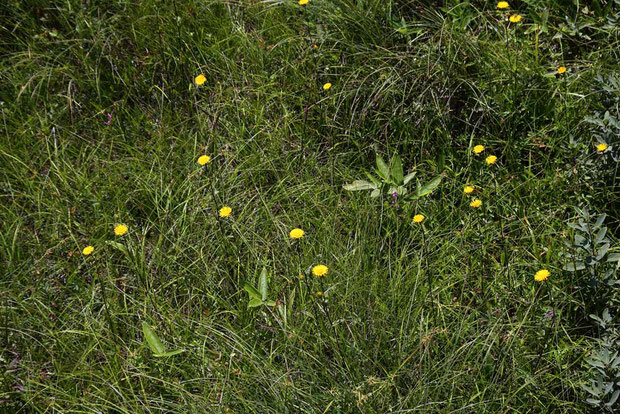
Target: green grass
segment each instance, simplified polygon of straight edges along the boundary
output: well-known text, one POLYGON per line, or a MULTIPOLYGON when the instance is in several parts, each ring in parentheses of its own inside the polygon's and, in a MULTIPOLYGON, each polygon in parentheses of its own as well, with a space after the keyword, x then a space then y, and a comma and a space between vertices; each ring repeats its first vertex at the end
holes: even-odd
POLYGON ((385 0, 312 0, 304 8, 295 1, 11 1, 1 9, 0 258, 1 353, 0 412, 228 412, 232 413, 541 412, 594 412, 581 385, 590 377, 587 360, 600 334, 588 315, 617 305, 617 291, 605 305, 598 302, 587 284, 587 272, 567 272, 565 251, 579 207, 606 214, 613 251, 618 251, 617 134, 600 135, 610 122, 596 126, 585 118, 618 117, 618 6, 613 1, 593 1, 587 10, 570 2, 511 1, 512 8, 525 16, 519 25, 509 24, 493 2, 412 2, 385 0), (371 198, 367 192, 344 192, 342 186, 374 172, 376 153, 388 160, 399 152, 407 172, 417 172, 406 196, 371 198), (262 268, 269 274, 268 298, 278 305, 249 308, 244 282, 257 286, 262 268), (183 349, 177 356, 155 357, 145 340, 141 322, 151 325, 168 350, 183 349), (416 184, 443 176, 440 186, 427 197, 412 198, 416 184), (462 187, 473 184, 483 207, 472 209, 462 187), (325 278, 312 277, 310 268, 322 262, 330 268, 325 278), (547 283, 534 283, 533 273, 545 267, 552 273, 547 283), (305 238, 293 242, 287 235, 295 226, 306 230, 305 238), (129 226, 126 236, 113 236, 117 222, 129 226), (208 153, 213 161, 202 169, 195 160, 208 153), (216 213, 225 204, 234 210, 225 220, 216 213), (605 140, 611 148, 597 154, 595 143, 605 140), (192 81, 202 72, 208 80, 199 88, 192 81), (487 167, 484 156, 496 154, 498 163, 487 167), (422 226, 411 222, 418 212, 427 217, 422 226), (477 143, 487 147, 481 156, 471 153, 477 143), (88 257, 80 253, 87 244, 96 248, 88 257))

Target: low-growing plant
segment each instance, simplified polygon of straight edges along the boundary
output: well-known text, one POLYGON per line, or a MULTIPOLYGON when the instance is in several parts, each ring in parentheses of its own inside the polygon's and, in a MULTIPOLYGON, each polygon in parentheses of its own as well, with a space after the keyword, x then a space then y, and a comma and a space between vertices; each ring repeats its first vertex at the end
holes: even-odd
POLYGON ((167 357, 179 354, 186 351, 183 349, 179 349, 167 351, 163 343, 153 329, 147 322, 143 321, 142 326, 143 334, 147 344, 155 357, 167 357))
POLYGON ((416 170, 404 175, 402 160, 398 154, 394 154, 390 162, 389 166, 379 154, 376 154, 376 167, 375 171, 378 176, 378 178, 366 172, 369 181, 363 180, 357 180, 349 184, 344 185, 343 188, 348 191, 358 191, 371 190, 371 197, 375 198, 383 194, 391 195, 396 194, 400 197, 406 197, 417 198, 425 196, 429 194, 438 187, 442 179, 441 174, 422 186, 417 180, 416 191, 412 196, 408 191, 407 186, 411 180, 416 176, 416 170))
POLYGON ((590 357, 585 361, 589 368, 588 375, 590 376, 589 382, 581 386, 590 396, 585 400, 590 404, 605 412, 617 412, 618 407, 617 402, 620 395, 620 332, 614 318, 610 313, 609 309, 605 308, 600 317, 595 315, 590 315, 601 332, 600 338, 596 339, 596 346, 591 352, 590 357))
POLYGON ((566 271, 573 272, 584 271, 586 286, 596 289, 598 299, 603 300, 609 291, 608 287, 615 287, 620 285, 620 281, 615 278, 615 265, 620 259, 620 252, 610 251, 611 241, 608 235, 608 228, 603 224, 607 214, 600 214, 594 221, 587 209, 577 211, 581 217, 575 222, 567 225, 576 231, 572 242, 566 242, 567 250, 563 253, 568 260, 564 267, 566 271))
POLYGON ((265 267, 263 267, 259 277, 258 285, 258 289, 250 284, 249 282, 245 282, 243 288, 249 295, 248 309, 261 306, 275 307, 276 302, 268 299, 268 276, 267 271, 265 267))
POLYGON ((616 309, 618 302, 618 289, 620 281, 617 277, 620 256, 619 252, 610 252, 612 241, 608 235, 608 228, 604 224, 606 214, 601 214, 596 217, 591 216, 587 209, 578 210, 579 218, 577 222, 567 224, 576 231, 571 242, 567 242, 567 249, 565 255, 569 261, 565 265, 565 271, 581 273, 584 277, 582 287, 585 292, 586 307, 595 311, 588 316, 594 321, 598 335, 595 341, 595 345, 586 361, 588 382, 581 387, 590 395, 585 401, 589 404, 595 406, 602 411, 614 412, 617 400, 620 395, 620 338, 616 323, 609 309, 616 309))

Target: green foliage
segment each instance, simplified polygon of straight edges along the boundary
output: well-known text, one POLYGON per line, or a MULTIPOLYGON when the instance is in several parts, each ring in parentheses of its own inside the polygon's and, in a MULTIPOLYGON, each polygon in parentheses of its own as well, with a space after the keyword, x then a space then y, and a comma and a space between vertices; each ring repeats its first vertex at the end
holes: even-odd
POLYGON ((613 290, 612 288, 620 286, 620 282, 616 274, 620 259, 620 252, 610 252, 611 240, 608 236, 608 228, 604 224, 606 214, 601 214, 595 219, 591 217, 587 209, 578 210, 580 217, 577 223, 568 223, 568 226, 575 230, 574 238, 572 243, 567 243, 568 250, 564 253, 568 260, 564 267, 568 272, 578 272, 583 271, 587 278, 585 285, 593 289, 593 296, 590 303, 602 302, 607 302, 608 296, 613 290))
MULTIPOLYGON (((389 167, 380 155, 376 154, 376 172, 380 178, 367 174, 370 181, 356 180, 349 184, 343 185, 343 189, 350 191, 355 191, 372 190, 371 197, 375 198, 379 196, 383 193, 391 195, 396 193, 399 196, 406 196, 408 192, 406 186, 415 176, 417 172, 413 171, 404 176, 402 161, 398 154, 393 155, 389 167)), ((423 186, 422 187, 418 181, 416 193, 412 197, 416 198, 425 196, 431 193, 441 182, 442 176, 438 176, 423 186)))
POLYGON ((267 271, 264 266, 259 277, 259 284, 258 282, 259 289, 255 288, 247 282, 245 282, 243 288, 248 293, 249 297, 248 308, 251 308, 259 306, 267 306, 272 307, 276 305, 275 301, 268 300, 268 278, 267 271))
POLYGON ((620 332, 617 328, 617 321, 615 324, 608 308, 605 308, 600 317, 594 315, 590 315, 597 325, 602 333, 590 355, 586 362, 589 367, 588 375, 590 378, 587 384, 583 384, 583 389, 590 395, 586 400, 589 404, 596 407, 602 412, 617 412, 618 400, 620 393, 620 332))
POLYGON ((602 411, 611 412, 616 411, 618 398, 620 394, 620 338, 616 323, 609 309, 617 309, 620 304, 618 270, 620 266, 620 252, 609 252, 611 241, 608 235, 608 229, 604 224, 606 214, 602 214, 595 218, 590 216, 587 209, 577 211, 580 217, 577 223, 568 223, 569 227, 575 229, 573 244, 568 243, 569 250, 567 256, 571 261, 565 265, 566 271, 587 274, 586 299, 586 307, 600 313, 600 317, 595 313, 589 315, 596 325, 599 335, 586 363, 589 368, 585 375, 588 379, 588 383, 583 385, 583 389, 591 395, 585 401, 602 411))
POLYGON ((0 285, 1 412, 205 413, 572 412, 617 411, 617 341, 618 201, 618 20, 618 1, 566 2, 527 0, 498 11, 495 1, 310 0, 305 7, 294 1, 7 1, 0 4, 0 285), (311 268, 321 262, 330 268, 324 278, 311 275, 311 268), (287 235, 295 226, 305 230, 304 238, 292 240, 287 235), (534 282, 535 271, 549 269, 547 282, 534 282), (118 222, 130 228, 122 238, 112 232, 118 222), (233 208, 227 219, 217 215, 223 205, 233 208), (508 22, 512 12, 524 16, 519 25, 508 22), (572 215, 577 206, 588 206, 589 214, 572 215), (203 153, 212 158, 204 167, 196 163, 203 153), (484 202, 477 210, 468 205, 474 197, 484 202), (496 165, 485 165, 487 155, 498 156, 496 165), (200 73, 207 79, 200 87, 192 82, 200 73), (485 153, 472 154, 474 145, 485 145, 485 153), (411 221, 416 213, 426 217, 420 224, 411 221), (604 142, 609 148, 599 153, 594 146, 604 142), (95 247, 90 255, 81 254, 87 244, 95 247))
POLYGON ((153 356, 158 357, 166 357, 176 355, 185 352, 185 350, 181 349, 170 351, 166 351, 163 344, 155 332, 150 325, 146 322, 142 322, 142 327, 143 333, 149 347, 153 353, 153 356))

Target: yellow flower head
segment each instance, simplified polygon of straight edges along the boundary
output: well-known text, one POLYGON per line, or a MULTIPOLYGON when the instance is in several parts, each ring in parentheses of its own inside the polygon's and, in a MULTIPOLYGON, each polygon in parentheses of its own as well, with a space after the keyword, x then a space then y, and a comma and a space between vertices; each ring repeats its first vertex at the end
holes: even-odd
POLYGON ((232 208, 227 206, 223 206, 219 211, 219 216, 222 217, 228 217, 232 212, 232 208))
POLYGON ((307 5, 309 2, 309 0, 299 0, 298 3, 300 5, 307 5))
POLYGON ((315 266, 312 269, 312 274, 317 277, 321 277, 326 275, 328 272, 328 268, 326 265, 320 264, 315 266))
POLYGON ((211 160, 210 156, 206 155, 203 155, 199 157, 197 161, 199 165, 203 166, 211 162, 211 160))
POLYGON ((501 1, 497 3, 497 8, 500 9, 506 9, 510 6, 509 5, 507 1, 501 1))
POLYGON ((519 14, 514 14, 510 16, 509 21, 512 23, 518 23, 522 20, 522 16, 519 14))
POLYGON ((313 47, 313 49, 318 49, 318 45, 316 44, 314 44, 313 47))
POLYGON ((535 281, 539 282, 544 281, 550 276, 550 272, 548 270, 544 269, 543 269, 536 272, 534 277, 535 281))
POLYGON ((332 84, 329 82, 328 82, 324 84, 323 87, 324 90, 329 90, 331 88, 332 84))
POLYGON ((470 194, 476 189, 472 186, 468 186, 470 185, 466 186, 465 186, 463 191, 464 191, 465 194, 470 194))
POLYGON ((300 280, 304 278, 304 275, 302 274, 301 273, 298 277, 300 280))
POLYGON ((302 229, 298 228, 295 228, 290 231, 289 235, 291 239, 299 239, 303 237, 305 233, 302 229))
POLYGON ((567 68, 564 66, 562 66, 558 68, 557 72, 558 74, 562 74, 566 72, 567 68))
POLYGON ((322 291, 318 291, 317 290, 316 295, 319 297, 323 296, 323 292, 322 291))
POLYGON ((485 160, 486 164, 489 165, 495 164, 497 160, 497 157, 493 155, 489 155, 485 160))
POLYGON ((413 218, 413 222, 416 223, 421 223, 425 220, 425 216, 421 214, 416 214, 413 218))
POLYGON ((474 208, 478 208, 483 204, 481 200, 479 199, 475 199, 470 202, 470 206, 474 208))
POLYGON ((602 152, 606 150, 608 148, 608 144, 606 143, 600 143, 596 145, 596 149, 598 152, 602 152))
POLYGON ((206 81, 206 77, 202 74, 196 76, 194 82, 195 80, 195 84, 199 86, 203 85, 206 81))
POLYGON ((114 230, 114 234, 117 236, 122 236, 127 233, 128 229, 129 228, 125 225, 123 224, 119 224, 115 226, 114 230))
POLYGON ((90 255, 94 250, 94 247, 92 245, 88 245, 90 246, 86 246, 82 251, 82 254, 88 256, 86 255, 90 255))
POLYGON ((476 154, 478 154, 484 151, 485 149, 486 148, 482 145, 476 145, 475 147, 474 145, 473 152, 476 154))

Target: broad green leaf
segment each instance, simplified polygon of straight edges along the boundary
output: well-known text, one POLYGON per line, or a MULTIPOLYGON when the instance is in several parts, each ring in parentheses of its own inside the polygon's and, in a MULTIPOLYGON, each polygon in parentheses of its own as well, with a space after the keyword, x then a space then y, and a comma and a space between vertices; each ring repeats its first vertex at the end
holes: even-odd
POLYGON ((599 247, 597 253, 596 260, 599 261, 604 257, 608 250, 610 246, 609 243, 607 243, 600 246, 599 247))
POLYGON ((435 178, 419 189, 417 195, 419 197, 425 196, 429 194, 436 188, 437 188, 440 183, 442 179, 441 175, 435 178))
POLYGON ((595 239, 595 244, 598 244, 602 242, 607 232, 607 227, 602 227, 598 232, 595 239))
POLYGON ((371 183, 375 184, 376 187, 380 187, 382 183, 379 179, 368 172, 365 172, 366 175, 371 183))
POLYGON ((389 168, 383 159, 378 153, 376 156, 376 163, 379 175, 384 181, 389 182, 390 180, 390 173, 389 168))
POLYGON ((265 305, 270 307, 274 307, 276 304, 276 302, 271 300, 268 300, 264 302, 265 305))
POLYGON ((151 350, 154 354, 162 354, 165 352, 165 348, 163 344, 159 338, 154 331, 147 322, 143 322, 142 325, 144 335, 148 345, 151 350))
POLYGON ((392 159, 391 162, 391 175, 394 181, 394 183, 399 185, 402 184, 404 179, 403 174, 402 160, 398 154, 395 154, 392 159))
POLYGON ((580 261, 578 261, 574 263, 567 263, 564 268, 565 268, 565 270, 572 272, 585 269, 585 267, 586 267, 584 263, 580 261))
POLYGON ((378 189, 376 189, 371 192, 371 198, 376 198, 380 196, 381 195, 381 191, 378 189))
POLYGON ((608 407, 612 407, 618 399, 618 398, 620 395, 620 390, 615 390, 610 399, 605 405, 608 407))
POLYGON ((259 289, 261 296, 261 300, 264 301, 267 299, 268 293, 268 280, 267 271, 265 267, 263 267, 259 279, 259 289))
POLYGON ((415 171, 410 173, 405 176, 403 182, 405 185, 407 184, 415 177, 416 173, 415 171))
POLYGON ((376 189, 377 187, 378 186, 370 182, 362 180, 357 180, 349 184, 343 185, 343 189, 347 191, 356 191, 367 190, 376 189))
POLYGON ((567 225, 572 228, 585 232, 587 231, 587 228, 577 223, 568 223, 567 225))
POLYGON ((620 261, 620 253, 616 252, 609 254, 607 260, 609 262, 616 262, 620 261))
POLYGON ((250 296, 250 297, 258 300, 261 301, 261 295, 259 291, 247 282, 245 282, 243 287, 250 296))
POLYGON ((120 243, 113 241, 106 241, 106 244, 122 252, 127 255, 129 254, 128 250, 126 246, 120 243))
POLYGON ((248 308, 252 308, 257 307, 262 305, 263 303, 260 299, 256 298, 251 298, 248 304, 248 308))
POLYGON ((588 240, 584 237, 578 234, 575 234, 574 242, 575 246, 583 247, 589 244, 588 240))
POLYGON ((604 213, 600 215, 599 216, 596 221, 594 225, 594 227, 600 227, 604 221, 606 217, 606 214, 604 213))
POLYGON ((154 354, 155 357, 167 357, 179 354, 185 352, 185 350, 183 349, 176 349, 178 350, 168 351, 161 354, 154 354))

